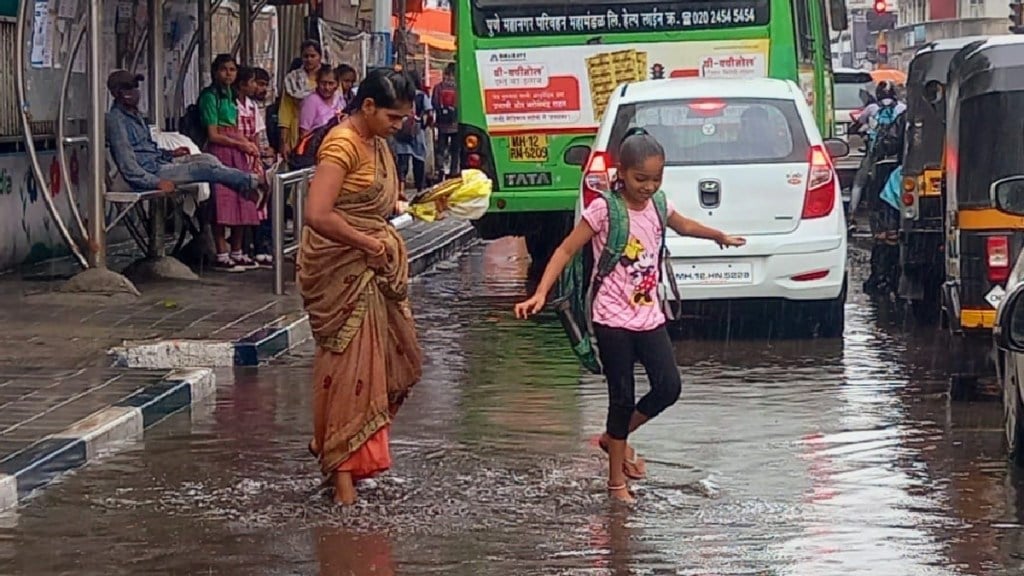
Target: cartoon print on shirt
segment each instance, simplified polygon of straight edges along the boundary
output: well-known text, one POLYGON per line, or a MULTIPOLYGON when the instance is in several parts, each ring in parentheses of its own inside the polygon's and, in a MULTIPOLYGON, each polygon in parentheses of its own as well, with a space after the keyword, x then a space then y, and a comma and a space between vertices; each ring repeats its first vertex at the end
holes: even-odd
POLYGON ((627 269, 633 288, 633 293, 630 300, 633 306, 649 306, 654 304, 654 291, 658 284, 656 255, 647 250, 637 238, 630 236, 620 263, 627 269))

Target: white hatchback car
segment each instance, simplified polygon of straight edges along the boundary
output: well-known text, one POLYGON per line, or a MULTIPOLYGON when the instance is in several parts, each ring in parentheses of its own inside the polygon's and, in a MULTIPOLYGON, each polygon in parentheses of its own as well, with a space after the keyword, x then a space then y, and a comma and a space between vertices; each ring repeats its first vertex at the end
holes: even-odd
POLYGON ((663 188, 678 211, 706 224, 748 239, 745 247, 723 251, 712 242, 668 234, 667 244, 685 310, 702 310, 719 301, 728 302, 733 310, 741 303, 780 304, 786 321, 792 320, 801 332, 816 333, 822 337, 839 337, 843 334, 847 279, 847 235, 840 188, 833 160, 849 153, 849 146, 841 140, 823 141, 801 89, 793 82, 774 79, 667 79, 625 84, 614 90, 592 148, 580 146, 566 152, 567 161, 584 162, 581 203, 588 203, 613 176, 618 146, 627 130, 640 126, 661 143, 667 153, 663 188))

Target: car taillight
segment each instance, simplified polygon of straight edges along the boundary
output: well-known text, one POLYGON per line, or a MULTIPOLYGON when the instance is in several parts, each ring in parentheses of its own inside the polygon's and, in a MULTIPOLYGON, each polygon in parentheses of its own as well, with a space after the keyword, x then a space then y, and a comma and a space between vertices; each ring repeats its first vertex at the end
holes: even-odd
POLYGON ((802 215, 802 219, 812 219, 828 216, 833 211, 835 204, 835 180, 831 162, 825 149, 821 146, 812 146, 810 154, 810 167, 802 215))
POLYGON ((988 274, 989 281, 996 283, 1005 281, 1009 278, 1010 265, 1009 240, 1007 236, 991 236, 987 238, 986 247, 988 274))
POLYGON ((589 158, 582 180, 583 207, 586 208, 590 203, 604 192, 610 190, 611 184, 611 180, 610 169, 611 165, 610 156, 607 152, 599 151, 594 151, 589 158))
POLYGON ((816 270, 818 271, 809 272, 792 276, 791 280, 798 282, 816 281, 825 278, 829 275, 829 270, 816 270))

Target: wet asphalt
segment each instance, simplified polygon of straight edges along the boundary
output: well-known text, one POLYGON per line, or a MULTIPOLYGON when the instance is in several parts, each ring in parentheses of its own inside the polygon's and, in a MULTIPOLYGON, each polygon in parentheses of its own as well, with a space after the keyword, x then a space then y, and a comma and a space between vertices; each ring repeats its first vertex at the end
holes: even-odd
POLYGON ((220 374, 218 397, 153 427, 144 440, 70 475, 0 521, 0 574, 491 575, 930 575, 1009 575, 1023 572, 1024 474, 1007 463, 1002 448, 1001 407, 997 401, 950 402, 946 394, 948 345, 934 327, 915 327, 895 312, 870 302, 855 289, 862 278, 864 254, 856 252, 846 334, 842 340, 781 340, 756 332, 716 337, 682 335, 675 344, 684 383, 682 400, 632 439, 648 460, 649 479, 637 485, 640 501, 633 510, 610 504, 603 489, 604 461, 589 441, 604 424, 605 388, 601 379, 582 375, 553 316, 522 322, 512 319, 511 305, 523 295, 527 260, 521 244, 503 241, 483 246, 415 281, 414 303, 427 360, 424 378, 394 424, 392 472, 362 487, 360 504, 350 509, 335 508, 321 488, 317 467, 305 450, 311 427, 308 389, 312 348, 308 345, 268 366, 220 374))

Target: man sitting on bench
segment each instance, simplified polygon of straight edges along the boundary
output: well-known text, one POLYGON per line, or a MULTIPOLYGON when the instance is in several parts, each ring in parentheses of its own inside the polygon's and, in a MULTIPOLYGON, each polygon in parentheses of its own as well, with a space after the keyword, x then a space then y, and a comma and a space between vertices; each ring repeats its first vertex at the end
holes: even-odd
POLYGON ((204 153, 192 156, 187 148, 182 147, 169 152, 158 148, 151 134, 150 127, 138 108, 140 97, 139 84, 144 77, 119 69, 108 76, 107 86, 115 101, 106 117, 106 136, 112 157, 122 177, 136 191, 159 190, 170 193, 179 185, 198 183, 224 184, 236 190, 245 191, 262 189, 264 185, 256 175, 225 166, 213 155, 204 153))

